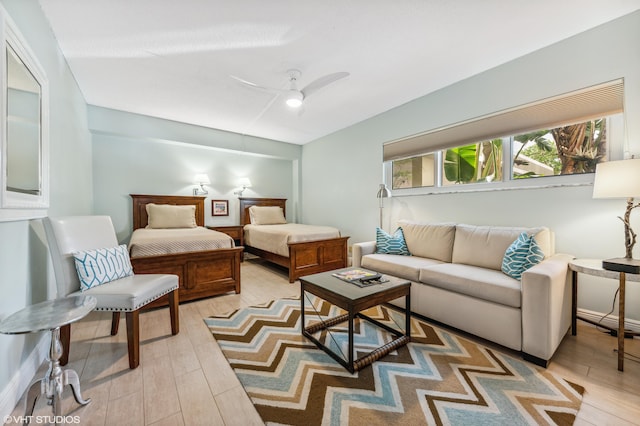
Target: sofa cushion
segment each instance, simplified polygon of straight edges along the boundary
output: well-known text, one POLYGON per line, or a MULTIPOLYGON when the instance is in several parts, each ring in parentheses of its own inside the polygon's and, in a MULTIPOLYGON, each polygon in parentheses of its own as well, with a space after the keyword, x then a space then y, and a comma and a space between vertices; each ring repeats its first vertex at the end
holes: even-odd
POLYGON ((501 269, 506 274, 515 279, 520 280, 524 271, 541 262, 544 258, 544 254, 540 248, 536 241, 535 236, 523 232, 519 236, 507 249, 504 256, 501 269))
POLYGON ((499 271, 470 265, 445 263, 444 264, 434 265, 420 270, 419 281, 432 286, 473 297, 516 308, 521 307, 521 283, 499 271))
POLYGON ((529 235, 535 235, 538 244, 547 257, 552 254, 550 233, 547 228, 496 227, 492 226, 478 226, 459 224, 456 228, 452 254, 452 262, 487 268, 501 271, 502 263, 506 250, 517 238, 524 231, 529 235))
POLYGON ((408 249, 413 256, 417 256, 425 258, 434 259, 444 262, 451 262, 456 225, 451 223, 434 223, 430 224, 413 222, 403 220, 398 223, 403 232, 408 249))
POLYGON ((384 274, 388 274, 397 277, 417 282, 420 274, 420 269, 434 265, 441 264, 441 261, 412 256, 403 256, 383 254, 370 254, 362 257, 361 264, 363 268, 384 274))
POLYGON ((408 256, 410 254, 405 241, 402 229, 398 228, 393 235, 390 234, 380 228, 376 228, 376 253, 401 255, 408 256))

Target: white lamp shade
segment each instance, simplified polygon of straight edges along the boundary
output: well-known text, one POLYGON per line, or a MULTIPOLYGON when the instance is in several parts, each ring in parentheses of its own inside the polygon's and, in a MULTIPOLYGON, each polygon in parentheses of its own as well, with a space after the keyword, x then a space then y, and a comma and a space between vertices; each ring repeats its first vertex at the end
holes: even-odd
POLYGON ((594 182, 593 194, 593 198, 631 198, 640 197, 640 159, 629 159, 625 160, 605 162, 597 164, 594 182))
POLYGON ((210 180, 207 174, 196 174, 194 178, 194 183, 202 185, 206 184, 210 184, 210 180))
POLYGON ((250 179, 245 177, 246 178, 240 178, 238 182, 238 185, 245 188, 248 188, 252 186, 250 179))

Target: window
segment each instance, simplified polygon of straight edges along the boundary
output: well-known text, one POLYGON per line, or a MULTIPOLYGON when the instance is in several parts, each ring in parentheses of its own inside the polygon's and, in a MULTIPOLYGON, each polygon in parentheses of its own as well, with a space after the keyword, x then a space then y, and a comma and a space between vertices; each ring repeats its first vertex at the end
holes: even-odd
MULTIPOLYGON (((615 156, 622 154, 623 114, 622 103, 624 88, 622 79, 610 82, 492 114, 384 144, 383 153, 386 171, 391 169, 390 180, 393 189, 408 190, 431 187, 431 191, 471 184, 476 188, 510 187, 586 183, 592 178, 578 176, 595 172, 596 164, 606 160, 612 148, 615 156)), ((421 192, 410 191, 406 194, 421 192)))

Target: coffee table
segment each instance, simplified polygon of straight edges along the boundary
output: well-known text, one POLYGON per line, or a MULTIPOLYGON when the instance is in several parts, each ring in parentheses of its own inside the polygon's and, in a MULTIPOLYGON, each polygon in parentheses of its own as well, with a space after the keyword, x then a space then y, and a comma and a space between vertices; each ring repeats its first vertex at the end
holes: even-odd
POLYGON ((302 334, 342 365, 350 372, 353 373, 381 358, 397 348, 407 344, 410 340, 410 291, 411 281, 385 275, 386 282, 363 287, 344 281, 333 276, 334 273, 349 270, 349 268, 326 272, 300 277, 301 289, 301 314, 302 334), (354 359, 354 318, 364 319, 393 334, 396 338, 388 343, 355 360, 354 359), (405 332, 393 328, 369 317, 361 312, 367 309, 395 299, 401 297, 405 297, 405 332), (305 327, 305 295, 306 291, 346 311, 347 313, 305 327), (346 360, 312 335, 317 332, 346 321, 348 324, 348 354, 346 360))

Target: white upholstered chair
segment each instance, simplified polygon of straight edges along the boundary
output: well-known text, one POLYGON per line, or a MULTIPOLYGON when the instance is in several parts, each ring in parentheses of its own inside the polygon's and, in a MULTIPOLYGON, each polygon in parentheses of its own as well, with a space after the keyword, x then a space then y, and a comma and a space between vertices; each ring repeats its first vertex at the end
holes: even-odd
MULTIPOLYGON (((179 333, 178 302, 178 289, 179 283, 177 275, 159 274, 135 274, 82 291, 82 294, 94 296, 97 300, 96 310, 113 312, 112 319, 111 335, 117 335, 121 311, 126 313, 126 320, 129 362, 130 369, 135 369, 139 364, 139 313, 141 308, 164 295, 168 297, 172 335, 179 333)), ((80 281, 77 274, 73 254, 79 251, 118 247, 118 243, 113 225, 109 216, 69 216, 71 217, 47 218, 43 220, 55 273, 58 297, 65 297, 72 294, 81 294, 80 281)), ((70 326, 61 328, 61 335, 64 351, 60 364, 65 365, 68 360, 70 337, 70 326)))

